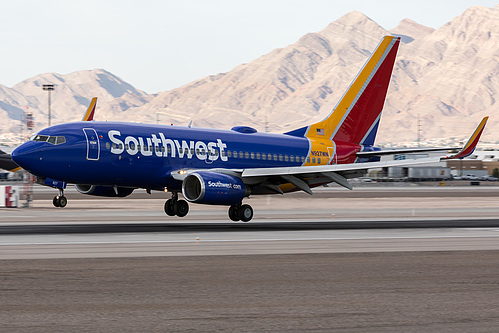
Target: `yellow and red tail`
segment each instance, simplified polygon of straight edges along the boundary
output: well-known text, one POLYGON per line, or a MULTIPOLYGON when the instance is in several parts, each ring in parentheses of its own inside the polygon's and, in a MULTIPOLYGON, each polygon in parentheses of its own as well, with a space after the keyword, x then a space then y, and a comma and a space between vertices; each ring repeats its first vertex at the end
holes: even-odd
POLYGON ((82 120, 83 121, 92 121, 94 117, 95 109, 96 107, 97 97, 93 97, 95 98, 92 98, 91 102, 82 120))
POLYGON ((361 145, 373 145, 391 76, 399 44, 400 38, 392 36, 386 36, 381 41, 372 55, 365 64, 331 113, 322 121, 285 134, 306 137, 310 139, 319 139, 361 145))

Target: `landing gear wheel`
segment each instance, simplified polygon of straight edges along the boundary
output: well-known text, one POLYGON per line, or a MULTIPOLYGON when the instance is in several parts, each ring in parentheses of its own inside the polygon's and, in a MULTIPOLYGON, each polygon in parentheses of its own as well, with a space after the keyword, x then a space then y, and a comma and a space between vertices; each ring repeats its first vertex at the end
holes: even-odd
POLYGON ((67 200, 65 196, 64 195, 64 189, 60 188, 59 189, 59 195, 55 196, 53 199, 53 205, 56 207, 64 208, 67 204, 67 200))
POLYGON ((187 202, 184 200, 179 200, 175 203, 174 208, 175 215, 177 215, 178 217, 182 217, 186 216, 189 210, 189 206, 187 202))
POLYGON ((171 199, 169 199, 165 202, 164 209, 165 213, 169 216, 175 216, 174 203, 175 202, 171 199))
POLYGON ((241 205, 238 210, 238 215, 239 219, 243 222, 248 222, 252 219, 253 215, 253 210, 251 206, 246 204, 242 205, 241 205))
POLYGON ((67 198, 64 196, 60 196, 59 199, 59 207, 64 208, 67 204, 67 198))
POLYGON ((239 216, 238 215, 238 206, 236 205, 231 205, 228 211, 229 218, 233 221, 236 222, 240 220, 239 216))

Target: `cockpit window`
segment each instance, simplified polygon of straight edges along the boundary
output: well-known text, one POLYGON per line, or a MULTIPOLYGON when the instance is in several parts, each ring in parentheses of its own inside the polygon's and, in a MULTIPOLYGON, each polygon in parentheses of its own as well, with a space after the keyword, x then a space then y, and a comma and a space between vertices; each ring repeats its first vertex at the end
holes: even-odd
POLYGON ((54 136, 38 135, 34 135, 31 139, 32 141, 36 141, 45 142, 55 145, 57 145, 62 144, 66 142, 66 140, 64 136, 54 136))
POLYGON ((41 135, 37 135, 31 140, 36 141, 46 142, 48 140, 49 136, 41 135))

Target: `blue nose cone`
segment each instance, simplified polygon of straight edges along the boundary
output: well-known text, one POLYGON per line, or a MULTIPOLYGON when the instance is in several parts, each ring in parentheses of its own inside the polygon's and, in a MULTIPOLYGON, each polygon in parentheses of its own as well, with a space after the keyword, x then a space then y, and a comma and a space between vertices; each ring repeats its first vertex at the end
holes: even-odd
POLYGON ((36 161, 40 159, 39 153, 39 149, 31 142, 27 142, 16 148, 12 153, 11 157, 14 162, 21 167, 26 170, 31 171, 35 165, 36 161))

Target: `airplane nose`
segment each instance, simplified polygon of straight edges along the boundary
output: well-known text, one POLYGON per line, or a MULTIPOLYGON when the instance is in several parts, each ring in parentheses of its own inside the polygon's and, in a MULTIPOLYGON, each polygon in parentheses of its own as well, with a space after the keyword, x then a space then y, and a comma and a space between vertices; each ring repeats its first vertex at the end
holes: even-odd
POLYGON ((30 142, 22 144, 18 147, 12 152, 11 157, 14 162, 21 167, 26 170, 30 170, 33 163, 36 157, 35 156, 35 150, 31 142, 30 142))

